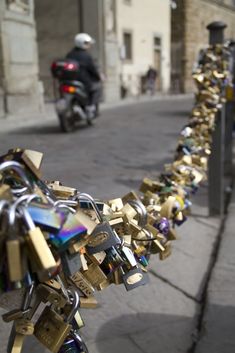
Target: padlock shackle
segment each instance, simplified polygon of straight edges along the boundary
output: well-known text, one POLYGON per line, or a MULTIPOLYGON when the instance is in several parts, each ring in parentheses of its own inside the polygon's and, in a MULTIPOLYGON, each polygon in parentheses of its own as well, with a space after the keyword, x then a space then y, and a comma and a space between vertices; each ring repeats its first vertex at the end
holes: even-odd
POLYGON ((72 309, 66 320, 69 323, 71 323, 80 305, 80 298, 78 292, 74 289, 72 288, 67 290, 68 294, 72 296, 73 300, 71 304, 72 304, 72 309))
POLYGON ((3 209, 9 206, 10 204, 8 201, 4 200, 0 200, 0 213, 1 213, 3 209))
POLYGON ((98 207, 95 202, 94 198, 90 195, 86 193, 81 193, 77 195, 76 194, 75 199, 80 200, 88 200, 91 204, 93 208, 96 213, 98 219, 100 223, 103 223, 103 219, 101 214, 98 208, 98 207))
POLYGON ((8 170, 12 170, 16 172, 24 182, 24 183, 30 191, 31 192, 33 192, 33 187, 30 182, 26 175, 25 170, 25 169, 20 163, 12 161, 8 161, 3 163, 0 165, 0 173, 2 173, 8 170))
POLYGON ((26 292, 25 290, 22 306, 22 311, 25 311, 29 309, 30 305, 30 303, 31 303, 35 288, 35 282, 31 282, 33 283, 27 288, 26 287, 26 292))
POLYGON ((72 214, 75 214, 76 213, 76 209, 75 211, 72 207, 67 206, 69 205, 62 204, 60 204, 55 207, 58 209, 65 209, 69 210, 72 214))
POLYGON ((32 201, 38 199, 42 200, 42 199, 39 195, 35 194, 30 194, 32 195, 28 195, 28 197, 26 201, 26 205, 28 206, 32 201))
POLYGON ((78 202, 74 200, 58 200, 54 202, 54 204, 55 206, 62 205, 70 206, 75 207, 78 205, 78 202))
POLYGON ((29 230, 33 230, 35 229, 35 225, 32 219, 28 210, 23 206, 22 206, 20 207, 19 208, 20 213, 23 217, 23 220, 24 218, 26 224, 29 229, 29 230))
POLYGON ((32 202, 33 199, 39 198, 40 197, 36 194, 26 194, 28 195, 24 195, 18 198, 10 208, 9 217, 9 222, 11 226, 13 226, 15 222, 15 218, 17 209, 24 201, 28 207, 28 205, 31 201, 32 202))
POLYGON ((127 202, 135 209, 135 210, 138 214, 139 218, 138 223, 141 228, 143 228, 147 223, 147 211, 145 207, 144 206, 141 201, 135 200, 131 200, 127 202))

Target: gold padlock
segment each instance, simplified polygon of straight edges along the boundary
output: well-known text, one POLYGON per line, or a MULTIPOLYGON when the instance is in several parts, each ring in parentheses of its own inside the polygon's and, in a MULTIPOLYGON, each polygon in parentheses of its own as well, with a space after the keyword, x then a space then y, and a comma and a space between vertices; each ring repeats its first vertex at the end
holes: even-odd
POLYGON ((33 335, 34 331, 34 325, 32 321, 28 319, 24 318, 20 318, 15 321, 15 329, 18 334, 27 335, 25 336, 32 335, 33 335))
POLYGON ((74 318, 77 312, 79 305, 79 297, 77 293, 73 290, 73 295, 74 299, 72 305, 70 313, 64 317, 62 314, 58 314, 51 306, 47 306, 42 313, 36 323, 34 330, 34 334, 37 339, 47 348, 53 353, 57 353, 61 347, 72 328, 71 322, 74 318))

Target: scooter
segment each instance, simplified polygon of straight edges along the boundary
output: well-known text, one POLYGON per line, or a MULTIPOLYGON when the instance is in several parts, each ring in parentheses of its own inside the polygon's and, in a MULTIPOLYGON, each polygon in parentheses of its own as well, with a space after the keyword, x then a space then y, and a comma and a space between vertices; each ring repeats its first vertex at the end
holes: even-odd
POLYGON ((54 89, 56 98, 56 102, 55 106, 60 125, 62 131, 67 133, 75 130, 76 122, 85 121, 88 125, 92 125, 94 120, 97 116, 98 112, 98 103, 93 106, 89 105, 88 98, 89 100, 88 94, 84 85, 79 79, 79 64, 75 61, 67 59, 62 60, 57 60, 52 63, 51 68, 52 75, 54 79, 54 89))

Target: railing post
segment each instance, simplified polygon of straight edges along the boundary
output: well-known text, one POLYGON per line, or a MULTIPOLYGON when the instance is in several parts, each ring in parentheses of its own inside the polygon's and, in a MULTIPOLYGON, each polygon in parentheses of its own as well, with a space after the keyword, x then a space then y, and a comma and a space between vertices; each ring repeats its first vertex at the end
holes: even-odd
MULTIPOLYGON (((224 103, 220 111, 218 111, 216 119, 216 125, 212 135, 212 151, 211 155, 209 159, 208 186, 208 197, 209 215, 212 216, 218 215, 222 216, 224 214, 225 206, 225 180, 224 176, 225 172, 225 133, 226 115, 227 107, 224 103)), ((218 21, 209 24, 207 27, 209 31, 209 45, 224 44, 224 30, 227 26, 225 23, 218 21)))
POLYGON ((226 108, 224 104, 222 108, 217 114, 216 121, 216 126, 213 132, 212 137, 212 151, 211 155, 209 159, 208 187, 209 205, 209 216, 222 215, 224 214, 225 198, 224 190, 225 192, 224 173, 224 165, 225 133, 225 116, 226 108))
POLYGON ((235 97, 234 93, 235 83, 235 41, 230 39, 229 44, 229 49, 231 54, 230 63, 230 70, 232 77, 232 86, 228 87, 226 94, 227 101, 226 106, 226 116, 225 137, 225 175, 231 187, 233 175, 233 128, 235 112, 235 97))

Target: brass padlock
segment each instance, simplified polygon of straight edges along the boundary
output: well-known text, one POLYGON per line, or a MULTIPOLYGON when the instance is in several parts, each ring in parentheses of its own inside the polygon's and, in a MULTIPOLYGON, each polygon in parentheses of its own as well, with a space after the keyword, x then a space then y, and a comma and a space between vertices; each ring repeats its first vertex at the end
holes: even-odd
POLYGON ((79 298, 78 294, 74 291, 74 299, 71 310, 69 315, 65 318, 60 314, 57 313, 51 306, 47 306, 42 313, 39 318, 35 326, 34 330, 34 334, 37 339, 47 348, 53 353, 57 353, 61 347, 64 341, 72 329, 72 325, 71 323, 75 316, 77 312, 79 305, 79 298))
POLYGON ((70 279, 75 286, 87 297, 89 297, 93 296, 94 292, 94 289, 90 283, 83 275, 80 271, 77 271, 77 272, 73 274, 70 278, 70 279))
POLYGON ((14 205, 8 208, 8 225, 5 231, 6 236, 5 241, 5 248, 7 260, 7 267, 9 280, 17 289, 21 280, 22 281, 26 273, 26 269, 24 265, 26 262, 26 255, 24 250, 23 252, 23 240, 21 236, 20 231, 19 224, 15 221, 15 217, 16 211, 14 205))
POLYGON ((28 336, 29 335, 33 335, 34 331, 34 326, 33 322, 29 319, 25 318, 22 318, 15 320, 15 327, 16 333, 28 336))
POLYGON ((30 253, 30 259, 32 263, 32 267, 33 265, 36 273, 42 271, 49 280, 50 274, 56 270, 58 266, 43 234, 40 228, 35 226, 26 208, 21 206, 20 210, 23 217, 27 226, 28 230, 26 234, 26 241, 28 245, 30 253))

